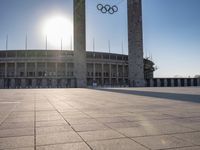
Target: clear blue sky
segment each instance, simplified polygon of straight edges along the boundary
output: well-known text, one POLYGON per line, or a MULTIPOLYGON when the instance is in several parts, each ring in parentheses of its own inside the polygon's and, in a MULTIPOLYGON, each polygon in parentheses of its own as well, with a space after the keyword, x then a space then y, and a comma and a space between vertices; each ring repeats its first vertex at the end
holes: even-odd
MULTIPOLYGON (((178 75, 186 77, 189 76, 193 76, 196 74, 200 74, 200 8, 200 0, 143 0, 143 13, 144 47, 144 51, 145 55, 152 55, 155 63, 158 67, 158 69, 155 73, 155 77, 171 77, 178 75)), ((26 33, 28 36, 28 49, 45 49, 45 39, 41 32, 41 24, 46 18, 50 18, 53 14, 64 15, 72 21, 73 17, 72 13, 73 11, 72 0, 0 0, 0 49, 5 50, 5 43, 6 35, 9 34, 9 49, 24 49, 25 37, 26 33)), ((127 17, 126 0, 87 0, 87 50, 92 50, 93 44, 93 38, 95 38, 95 51, 104 51, 108 52, 108 39, 111 43, 111 52, 122 53, 122 40, 124 45, 124 53, 127 53, 127 17), (96 10, 96 6, 98 3, 109 4, 113 5, 118 3, 119 12, 114 15, 103 15, 96 10)), ((58 48, 60 47, 54 47, 48 46, 51 49, 58 48)), ((69 45, 63 48, 68 49, 69 45)))

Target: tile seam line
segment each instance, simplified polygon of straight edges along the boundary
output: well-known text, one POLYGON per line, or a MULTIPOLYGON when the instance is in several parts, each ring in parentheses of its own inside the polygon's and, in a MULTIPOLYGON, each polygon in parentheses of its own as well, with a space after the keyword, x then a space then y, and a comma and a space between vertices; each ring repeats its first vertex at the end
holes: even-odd
POLYGON ((93 150, 91 146, 80 136, 81 135, 77 133, 79 132, 76 132, 69 122, 63 117, 63 116, 52 103, 49 99, 50 98, 46 97, 47 100, 52 106, 56 111, 57 113, 61 115, 61 116, 65 121, 72 129, 80 138, 89 148, 91 150, 93 150))
POLYGON ((17 106, 19 104, 17 104, 13 107, 15 108, 12 108, 6 116, 6 118, 5 116, 3 120, 0 124, 0 127, 10 115, 17 106))
POLYGON ((34 150, 36 150, 36 93, 34 93, 34 150))

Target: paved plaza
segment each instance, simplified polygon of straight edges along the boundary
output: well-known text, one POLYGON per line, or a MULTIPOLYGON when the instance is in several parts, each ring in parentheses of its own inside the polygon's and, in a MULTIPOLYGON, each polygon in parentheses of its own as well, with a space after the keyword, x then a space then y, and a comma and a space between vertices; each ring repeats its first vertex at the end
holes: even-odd
POLYGON ((159 150, 163 149, 178 150, 200 150, 200 88, 120 88, 116 89, 109 88, 105 89, 40 89, 0 90, 0 149, 11 150, 159 150))

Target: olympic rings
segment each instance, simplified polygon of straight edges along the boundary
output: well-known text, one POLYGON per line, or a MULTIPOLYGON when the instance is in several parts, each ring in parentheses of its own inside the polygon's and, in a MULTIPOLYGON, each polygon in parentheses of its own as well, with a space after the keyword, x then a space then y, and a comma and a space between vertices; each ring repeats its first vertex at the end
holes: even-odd
POLYGON ((105 13, 113 14, 117 12, 118 12, 118 7, 115 5, 111 6, 107 4, 106 5, 100 4, 97 5, 97 10, 101 11, 101 13, 107 14, 105 13))

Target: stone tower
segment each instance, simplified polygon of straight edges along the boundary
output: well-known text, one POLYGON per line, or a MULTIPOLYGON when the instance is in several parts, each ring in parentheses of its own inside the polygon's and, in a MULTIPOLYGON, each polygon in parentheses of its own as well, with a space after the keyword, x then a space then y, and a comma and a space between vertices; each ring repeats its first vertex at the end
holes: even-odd
POLYGON ((128 55, 129 61, 129 78, 130 86, 133 87, 140 87, 145 85, 144 76, 144 71, 143 52, 143 42, 142 23, 142 7, 141 0, 127 0, 128 14, 128 41, 129 57, 128 55))
POLYGON ((79 88, 83 88, 87 86, 86 79, 86 31, 85 12, 85 0, 74 0, 74 73, 76 80, 76 86, 79 88))

